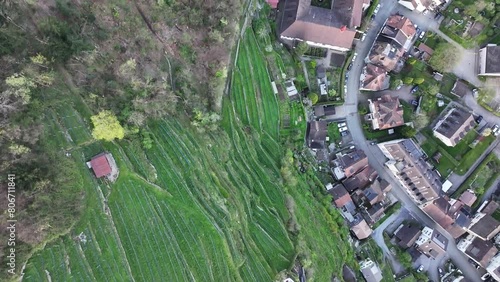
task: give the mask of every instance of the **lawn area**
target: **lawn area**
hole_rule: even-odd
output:
[[[470,148],[469,145],[474,141],[478,134],[474,131],[469,132],[464,138],[463,140],[453,147],[448,147],[432,135],[432,130],[428,128],[421,131],[422,133],[427,139],[421,146],[430,159],[438,150],[443,155],[438,163],[431,159],[431,161],[436,166],[442,177],[446,177],[453,171],[462,176],[472,164],[470,160],[477,159],[492,141],[490,142],[490,138],[485,138],[484,142],[480,142],[475,148]]]
[[[424,44],[425,44],[430,47],[430,48],[435,49],[439,43],[446,42],[434,33],[432,32],[427,32],[426,36],[424,38]]]
[[[500,18],[500,14],[497,12],[500,6],[499,2],[492,0],[473,1],[467,0],[461,0],[457,1],[453,1],[444,12],[445,18],[439,29],[466,48],[470,48],[476,46],[481,46],[500,34],[494,25]],[[471,34],[471,25],[476,22],[485,26],[481,29],[475,30],[475,34]],[[455,13],[454,9],[458,9],[459,13]]]
[[[427,138],[433,140],[428,142],[434,142],[437,147],[440,148],[440,151],[444,150],[449,156],[453,158],[458,162],[459,162],[466,156],[469,151],[474,150],[470,146],[473,141],[478,137],[478,133],[474,130],[472,130],[468,133],[466,135],[458,144],[452,147],[445,145],[442,141],[438,139],[433,136],[432,129],[427,128],[421,131]]]
[[[414,110],[414,106],[413,106],[409,103],[403,100],[400,100],[400,102],[403,108],[403,118],[405,122],[407,122],[411,120],[413,115]]]
[[[341,135],[339,130],[338,123],[334,122],[328,124],[328,137],[330,138],[330,142],[336,143],[336,144],[341,141]]]
[[[495,136],[488,136],[474,148],[468,151],[464,156],[457,168],[456,171],[457,174],[462,175],[466,173],[469,168],[473,165],[475,161],[477,161],[480,156],[489,146],[495,140]]]
[[[494,153],[490,153],[478,166],[461,186],[457,190],[453,195],[457,197],[461,195],[465,190],[469,189],[474,190],[479,199],[484,193],[493,183],[500,175],[500,161]],[[481,203],[478,200],[475,204],[475,207]]]
[[[454,99],[457,99],[457,97],[451,94],[450,93],[456,80],[456,76],[452,74],[448,73],[444,73],[446,74],[443,74],[443,78],[441,82],[440,81],[441,86],[440,89],[440,93]]]
[[[500,221],[500,210],[496,209],[498,210],[496,210],[493,212],[492,217],[499,221]]]
[[[441,176],[446,178],[456,166],[456,162],[454,159],[450,159],[447,155],[442,154],[442,156],[439,163],[437,163],[433,160],[431,158],[431,162],[435,165]],[[421,147],[428,156],[431,157],[439,150],[441,153],[443,149],[435,145],[434,143],[426,141]]]

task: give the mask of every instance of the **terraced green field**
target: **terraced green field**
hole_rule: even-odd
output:
[[[68,234],[55,239],[28,261],[23,279],[27,281],[273,281],[280,271],[291,269],[297,257],[304,263],[310,278],[314,277],[316,281],[326,281],[341,272],[342,264],[353,257],[351,248],[346,244],[347,229],[336,225],[335,212],[331,207],[329,197],[322,204],[313,196],[321,189],[312,176],[298,175],[298,185],[292,189],[283,186],[280,174],[280,164],[283,153],[279,141],[279,107],[272,91],[266,65],[252,31],[248,30],[241,43],[230,95],[224,99],[222,129],[216,132],[200,134],[189,125],[189,121],[171,119],[148,124],[155,142],[152,149],[143,152],[138,142],[131,140],[109,143],[93,142],[83,121],[89,120],[87,114],[76,111],[75,107],[52,111],[47,114],[46,137],[54,148],[71,150],[71,156],[79,165],[85,188],[86,211],[81,219]],[[120,169],[118,181],[112,184],[94,179],[84,162],[101,151],[110,151],[115,158]],[[286,230],[293,214],[300,228],[293,235]]]

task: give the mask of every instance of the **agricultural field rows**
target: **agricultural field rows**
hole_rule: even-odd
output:
[[[254,129],[266,131],[270,136],[276,140],[278,139],[279,119],[279,109],[277,105],[276,97],[272,90],[270,77],[262,51],[256,40],[255,35],[252,29],[248,28],[245,32],[244,44],[240,44],[240,48],[236,60],[236,71],[234,71],[231,92],[231,100],[235,105],[237,114],[244,125],[251,125]]]
[[[28,261],[23,279],[29,281],[272,281],[280,271],[291,269],[297,256],[308,263],[318,281],[324,281],[341,272],[342,264],[353,255],[349,245],[339,244],[346,236],[347,230],[336,227],[332,213],[312,195],[311,188],[319,185],[303,176],[298,178],[298,186],[287,192],[282,183],[280,171],[282,150],[279,140],[279,107],[271,88],[265,60],[250,28],[242,41],[236,70],[232,73],[233,81],[230,95],[224,98],[222,130],[201,134],[189,125],[189,121],[172,119],[150,122],[147,127],[154,142],[152,149],[143,150],[136,140],[102,143],[93,141],[82,117],[80,107],[69,107],[48,112],[46,132],[55,148],[62,149],[71,148],[71,157],[77,162],[85,189],[86,211],[68,234],[56,238]],[[102,151],[112,152],[120,169],[120,176],[115,184],[95,179],[84,163]],[[299,234],[292,234],[286,230],[293,215],[301,227]],[[290,111],[294,120],[303,113],[293,106]]]

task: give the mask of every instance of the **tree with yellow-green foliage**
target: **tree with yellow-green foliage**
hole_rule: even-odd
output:
[[[121,139],[125,136],[125,131],[114,114],[110,110],[106,110],[100,112],[100,113],[91,117],[91,120],[94,126],[94,128],[92,132],[92,136],[96,139],[108,141],[112,141],[115,139]]]

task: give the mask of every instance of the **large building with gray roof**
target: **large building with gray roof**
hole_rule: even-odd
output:
[[[444,117],[437,122],[433,129],[433,135],[440,140],[446,145],[452,147],[459,143],[465,136],[469,132],[474,128],[475,124],[473,115],[460,108],[452,108]]]
[[[479,64],[479,75],[486,76],[500,76],[500,46],[492,44],[490,44],[485,47],[479,50],[478,54]]]

